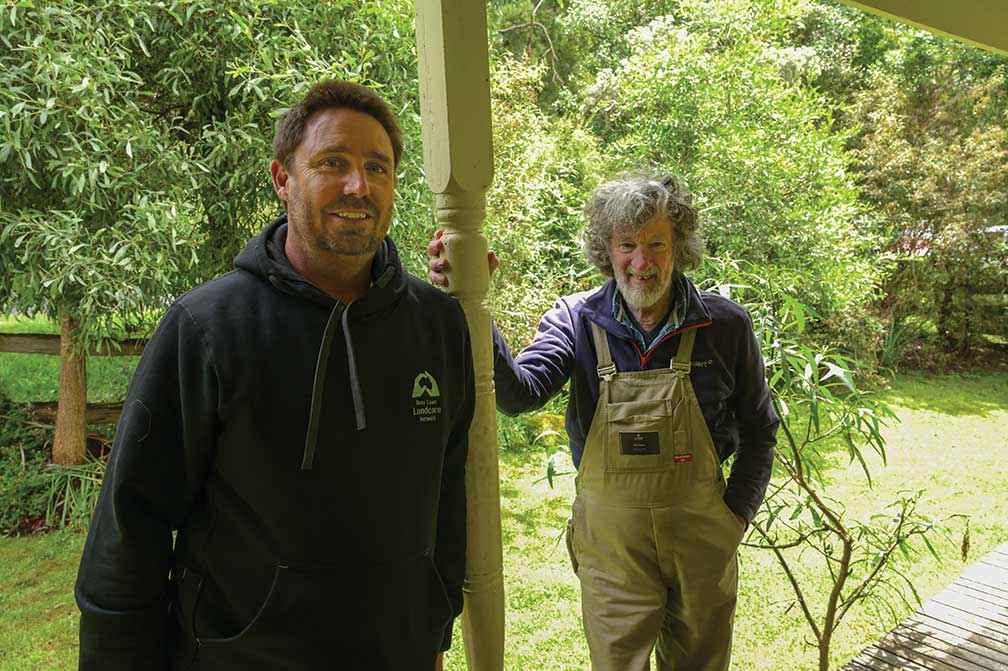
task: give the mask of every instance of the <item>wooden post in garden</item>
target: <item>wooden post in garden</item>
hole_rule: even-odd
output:
[[[86,398],[86,355],[74,345],[77,321],[64,311],[61,315],[60,354],[60,369],[58,407],[52,453],[53,463],[71,465],[83,463],[86,455],[86,422],[85,418]]]
[[[464,584],[465,604],[462,620],[468,666],[472,671],[500,671],[503,667],[504,633],[504,610],[499,483],[490,319],[485,303],[489,282],[486,239],[481,233],[485,215],[485,194],[492,180],[492,158],[486,8],[484,0],[416,0],[421,112],[426,176],[435,197],[437,225],[444,230],[445,252],[451,264],[451,292],[462,302],[470,330],[476,376],[476,412],[469,435],[469,454],[466,471],[468,534],[467,576]]]

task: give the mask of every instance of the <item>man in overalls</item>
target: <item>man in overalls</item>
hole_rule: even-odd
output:
[[[690,196],[675,178],[656,174],[622,175],[596,189],[584,211],[588,220],[583,239],[586,256],[609,280],[601,288],[561,298],[541,320],[535,340],[514,359],[499,333],[495,331],[495,381],[498,407],[509,416],[539,408],[571,381],[566,424],[577,474],[573,516],[568,525],[568,548],[582,588],[583,622],[595,671],[634,671],[647,669],[654,648],[660,670],[719,671],[728,669],[737,589],[737,547],[764,494],[770,476],[778,419],[773,410],[760,351],[745,309],[722,296],[699,291],[681,272],[699,266],[703,246]],[[448,263],[440,257],[443,245],[438,234],[428,247],[430,281],[446,287]],[[735,454],[727,485],[720,464]]]

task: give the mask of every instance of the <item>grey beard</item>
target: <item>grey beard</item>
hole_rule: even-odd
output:
[[[615,279],[617,286],[627,307],[633,309],[647,309],[659,302],[669,291],[671,283],[671,273],[669,280],[661,287],[656,286],[653,290],[643,289],[636,289],[627,285],[623,277],[618,274]]]

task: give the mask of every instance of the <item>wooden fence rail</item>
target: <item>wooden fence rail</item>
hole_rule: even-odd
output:
[[[33,354],[60,355],[60,336],[52,334],[20,334],[0,333],[0,352]],[[87,354],[93,356],[133,356],[141,354],[147,339],[127,339],[116,341],[118,347],[107,345],[91,348]]]
[[[22,334],[0,333],[0,352],[11,353],[52,355],[56,356],[60,355],[60,336],[51,334]],[[126,339],[117,341],[115,345],[106,344],[89,349],[89,356],[136,356],[141,354],[146,343],[147,339]],[[123,407],[121,401],[111,403],[87,403],[85,411],[86,422],[90,424],[117,423]],[[55,424],[58,403],[54,401],[30,402],[33,418],[40,423]]]
[[[104,402],[102,403],[87,403],[85,411],[85,419],[88,424],[113,424],[117,423],[122,411],[123,402]],[[33,402],[29,404],[33,418],[40,423],[54,425],[56,417],[58,404],[55,400],[44,402]]]

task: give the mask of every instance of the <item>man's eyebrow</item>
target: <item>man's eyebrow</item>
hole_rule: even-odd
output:
[[[367,154],[368,157],[377,159],[391,165],[393,162],[392,158],[383,152],[378,150],[373,150]]]
[[[316,156],[321,156],[325,154],[336,153],[351,153],[351,149],[345,145],[339,144],[326,146],[316,152]],[[379,150],[372,150],[366,154],[366,157],[382,161],[390,165],[393,163],[392,158],[385,153]]]

